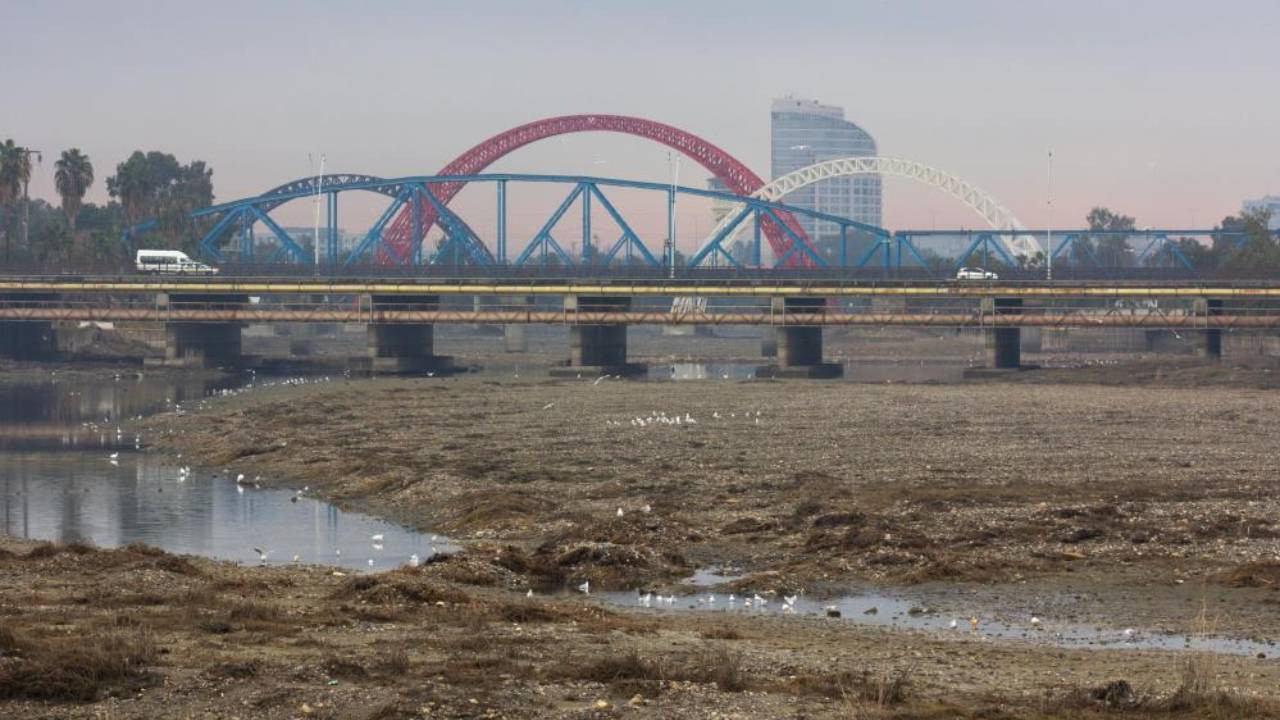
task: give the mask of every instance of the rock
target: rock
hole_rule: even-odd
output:
[[[628,701],[628,705],[634,707],[641,706],[645,704],[645,700],[640,694],[636,694]]]
[[[300,711],[302,715],[307,716],[314,714],[315,710],[312,706],[305,702],[300,705]]]
[[[864,615],[874,615],[878,614],[878,607],[874,606],[864,611]]]

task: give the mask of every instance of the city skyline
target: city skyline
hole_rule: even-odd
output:
[[[159,150],[210,163],[219,200],[253,195],[312,171],[307,155],[326,152],[330,169],[390,176],[433,173],[458,154],[492,134],[541,117],[583,112],[635,115],[675,125],[719,145],[765,177],[769,174],[768,102],[791,91],[846,108],[848,116],[877,138],[880,154],[926,162],[973,182],[1007,204],[1027,225],[1079,226],[1090,206],[1103,205],[1158,226],[1209,226],[1240,209],[1242,200],[1280,192],[1280,170],[1267,150],[1280,115],[1278,103],[1250,88],[1262,86],[1272,66],[1264,40],[1280,25],[1280,8],[1261,2],[1228,3],[1233,12],[1186,3],[1078,3],[1067,9],[988,1],[957,8],[935,2],[857,3],[844,6],[709,3],[683,9],[678,21],[665,19],[662,3],[642,9],[611,2],[587,9],[553,1],[535,10],[505,2],[421,8],[386,2],[366,11],[325,3],[230,4],[226,6],[54,3],[10,12],[11,40],[0,51],[0,76],[22,101],[0,107],[0,134],[45,153],[33,177],[32,196],[53,201],[53,160],[65,148],[79,147],[92,157],[98,177],[86,200],[105,201],[105,180],[133,149]],[[671,173],[664,148],[631,138],[590,134],[531,146],[494,165],[494,171],[580,173],[665,181]],[[885,179],[884,223],[889,228],[979,226],[981,220],[943,193],[898,179]],[[704,186],[706,175],[685,162],[681,185]],[[51,52],[54,33],[84,49],[72,54]],[[1048,207],[1046,158],[1054,151],[1053,210]],[[962,12],[972,29],[961,39],[947,30]],[[306,224],[309,206],[287,210],[286,222]],[[477,47],[466,38],[506,37],[502,47]],[[627,45],[610,39],[620,34],[654,41]],[[371,210],[356,209],[348,218],[357,227]],[[433,92],[406,91],[430,81]],[[243,27],[290,32],[241,33]],[[859,43],[832,42],[856,33]]]

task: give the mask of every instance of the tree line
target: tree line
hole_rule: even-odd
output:
[[[95,169],[90,158],[77,147],[62,151],[54,164],[54,180],[60,203],[57,207],[41,199],[28,199],[28,187],[33,169],[33,158],[39,163],[41,155],[8,139],[0,147],[0,260],[13,263],[64,264],[116,264],[127,262],[128,249],[122,240],[125,230],[148,218],[157,219],[157,227],[146,234],[147,247],[178,249],[192,253],[208,222],[191,221],[189,212],[213,203],[212,169],[198,159],[184,165],[169,153],[136,151],[115,167],[115,173],[105,179],[109,202],[101,205],[83,200],[95,181]]]

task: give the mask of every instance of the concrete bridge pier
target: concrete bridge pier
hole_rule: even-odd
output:
[[[243,360],[241,333],[244,323],[237,321],[171,321],[164,324],[165,352],[163,359],[145,359],[143,364],[158,364],[169,367],[206,368],[241,365]],[[157,293],[155,306],[162,311],[182,308],[186,306],[207,310],[229,309],[249,301],[246,295],[175,294]]]
[[[523,353],[528,351],[528,338],[527,333],[528,325],[523,323],[512,323],[504,326],[503,335],[504,351],[508,353]],[[511,311],[531,312],[536,306],[536,296],[509,296],[503,299],[504,310]]]
[[[43,360],[52,359],[57,353],[57,339],[52,322],[42,321],[0,321],[0,357],[17,360]]]
[[[570,358],[567,366],[552,369],[552,374],[559,376],[596,375],[636,375],[644,373],[646,368],[643,364],[629,363],[627,359],[627,325],[623,323],[579,323],[575,317],[578,313],[622,313],[630,310],[632,299],[628,296],[585,296],[572,295],[564,297],[564,310],[566,321],[570,323]]]
[[[52,321],[41,321],[13,320],[15,321],[0,321],[0,357],[18,360],[41,360],[50,359],[57,354],[57,336]],[[37,294],[0,294],[0,302],[11,303],[19,307],[24,303],[56,300],[59,296],[49,293]]]
[[[165,356],[160,364],[171,367],[189,367],[204,368],[239,365],[242,359],[241,322],[171,322],[165,324]]]
[[[452,358],[434,354],[434,324],[428,323],[398,321],[394,322],[368,322],[367,327],[367,354],[370,371],[376,374],[402,374],[446,370],[451,368]],[[384,296],[375,295],[362,298],[362,305],[366,305],[373,316],[381,311],[390,312],[435,311],[439,309],[439,297],[432,295],[398,295]]]
[[[761,356],[768,358],[776,358],[778,355],[778,334],[777,329],[773,326],[761,326]]]
[[[1207,360],[1218,361],[1222,359],[1222,331],[1219,327],[1200,331],[1200,341],[1197,346],[1197,354]],[[1223,300],[1214,298],[1196,298],[1193,303],[1193,313],[1199,317],[1206,317],[1223,314]]]
[[[985,338],[986,367],[992,369],[1018,369],[1021,365],[1021,328],[1000,326],[987,328]],[[1022,311],[1023,302],[1021,298],[982,298],[981,308],[984,315],[1016,314]]]
[[[761,366],[757,371],[757,377],[825,378],[839,377],[844,373],[842,364],[823,362],[823,326],[818,324],[812,325],[787,324],[773,325],[776,342],[777,364]],[[777,297],[771,299],[773,315],[780,320],[784,317],[795,315],[821,315],[825,313],[827,302],[825,298],[815,297]]]

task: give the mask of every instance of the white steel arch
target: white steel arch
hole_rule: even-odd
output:
[[[941,189],[973,210],[995,230],[1022,230],[1026,227],[1004,206],[992,196],[973,184],[937,168],[910,160],[884,157],[849,157],[824,161],[796,170],[768,183],[752,193],[751,197],[777,202],[790,193],[823,180],[858,175],[873,174],[907,178]],[[1014,257],[1021,255],[1031,258],[1043,251],[1038,242],[1031,235],[1002,235],[1001,240]],[[708,235],[704,246],[718,235],[743,209],[744,205],[737,205],[729,211]],[[740,224],[734,234],[742,229]]]

